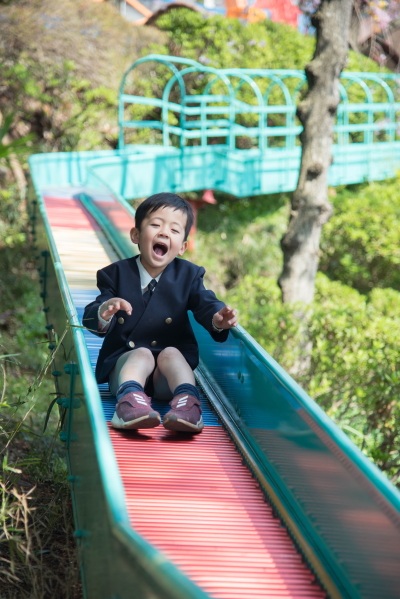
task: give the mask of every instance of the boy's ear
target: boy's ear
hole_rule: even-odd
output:
[[[178,255],[182,256],[185,252],[188,246],[188,241],[184,241],[179,252],[178,251]]]
[[[138,244],[139,242],[139,230],[135,227],[133,227],[130,231],[130,237],[133,243]]]

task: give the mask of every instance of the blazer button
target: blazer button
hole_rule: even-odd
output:
[[[166,324],[170,324],[172,322],[172,318],[168,317],[165,321]]]
[[[133,348],[135,347],[135,343],[133,341],[129,341],[128,346],[129,344],[129,347]]]
[[[152,345],[153,347],[157,345],[157,341],[152,341],[151,343],[151,347]]]
[[[119,317],[118,319],[118,323],[120,324],[124,324],[124,319],[123,317]]]

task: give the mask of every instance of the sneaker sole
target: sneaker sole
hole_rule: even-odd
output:
[[[134,430],[146,428],[152,428],[156,427],[160,424],[161,420],[159,414],[155,412],[151,413],[134,420],[126,422],[122,419],[118,417],[115,412],[111,422],[112,426],[117,429],[125,429]]]
[[[204,427],[204,423],[201,417],[196,425],[184,420],[180,419],[176,417],[173,417],[163,422],[163,425],[166,430],[181,432],[200,433]]]

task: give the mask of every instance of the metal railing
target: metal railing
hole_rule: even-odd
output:
[[[149,129],[158,132],[158,143],[183,149],[187,146],[197,146],[222,145],[229,149],[257,149],[262,152],[268,149],[292,149],[300,144],[299,138],[302,128],[296,116],[296,106],[306,88],[306,77],[304,71],[275,69],[218,69],[205,66],[193,60],[161,55],[150,55],[135,62],[125,74],[120,87],[119,104],[119,146],[121,150],[129,141],[129,130]],[[356,72],[343,72],[340,81],[341,102],[338,107],[334,143],[340,146],[352,144],[375,144],[400,141],[400,126],[398,120],[400,112],[400,79],[397,74]],[[147,63],[155,63],[156,72],[164,86],[158,98],[128,93],[129,88],[138,89],[135,73],[139,67]]]

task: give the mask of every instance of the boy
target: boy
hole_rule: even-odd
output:
[[[100,295],[85,308],[83,323],[96,334],[105,337],[96,366],[97,383],[109,382],[110,390],[117,398],[116,410],[111,423],[114,428],[135,429],[156,427],[161,421],[160,414],[151,408],[151,399],[144,390],[160,399],[171,399],[171,408],[164,418],[163,425],[168,430],[197,433],[203,429],[200,400],[193,373],[199,361],[197,343],[188,318],[187,310],[192,310],[195,318],[211,335],[215,341],[225,342],[230,328],[237,325],[237,312],[219,301],[213,292],[205,289],[203,282],[204,269],[178,257],[183,255],[187,247],[187,237],[193,223],[193,213],[190,204],[179,196],[171,193],[160,193],[147,198],[136,210],[135,226],[131,231],[131,240],[140,247],[140,255],[111,264],[96,273]]]

